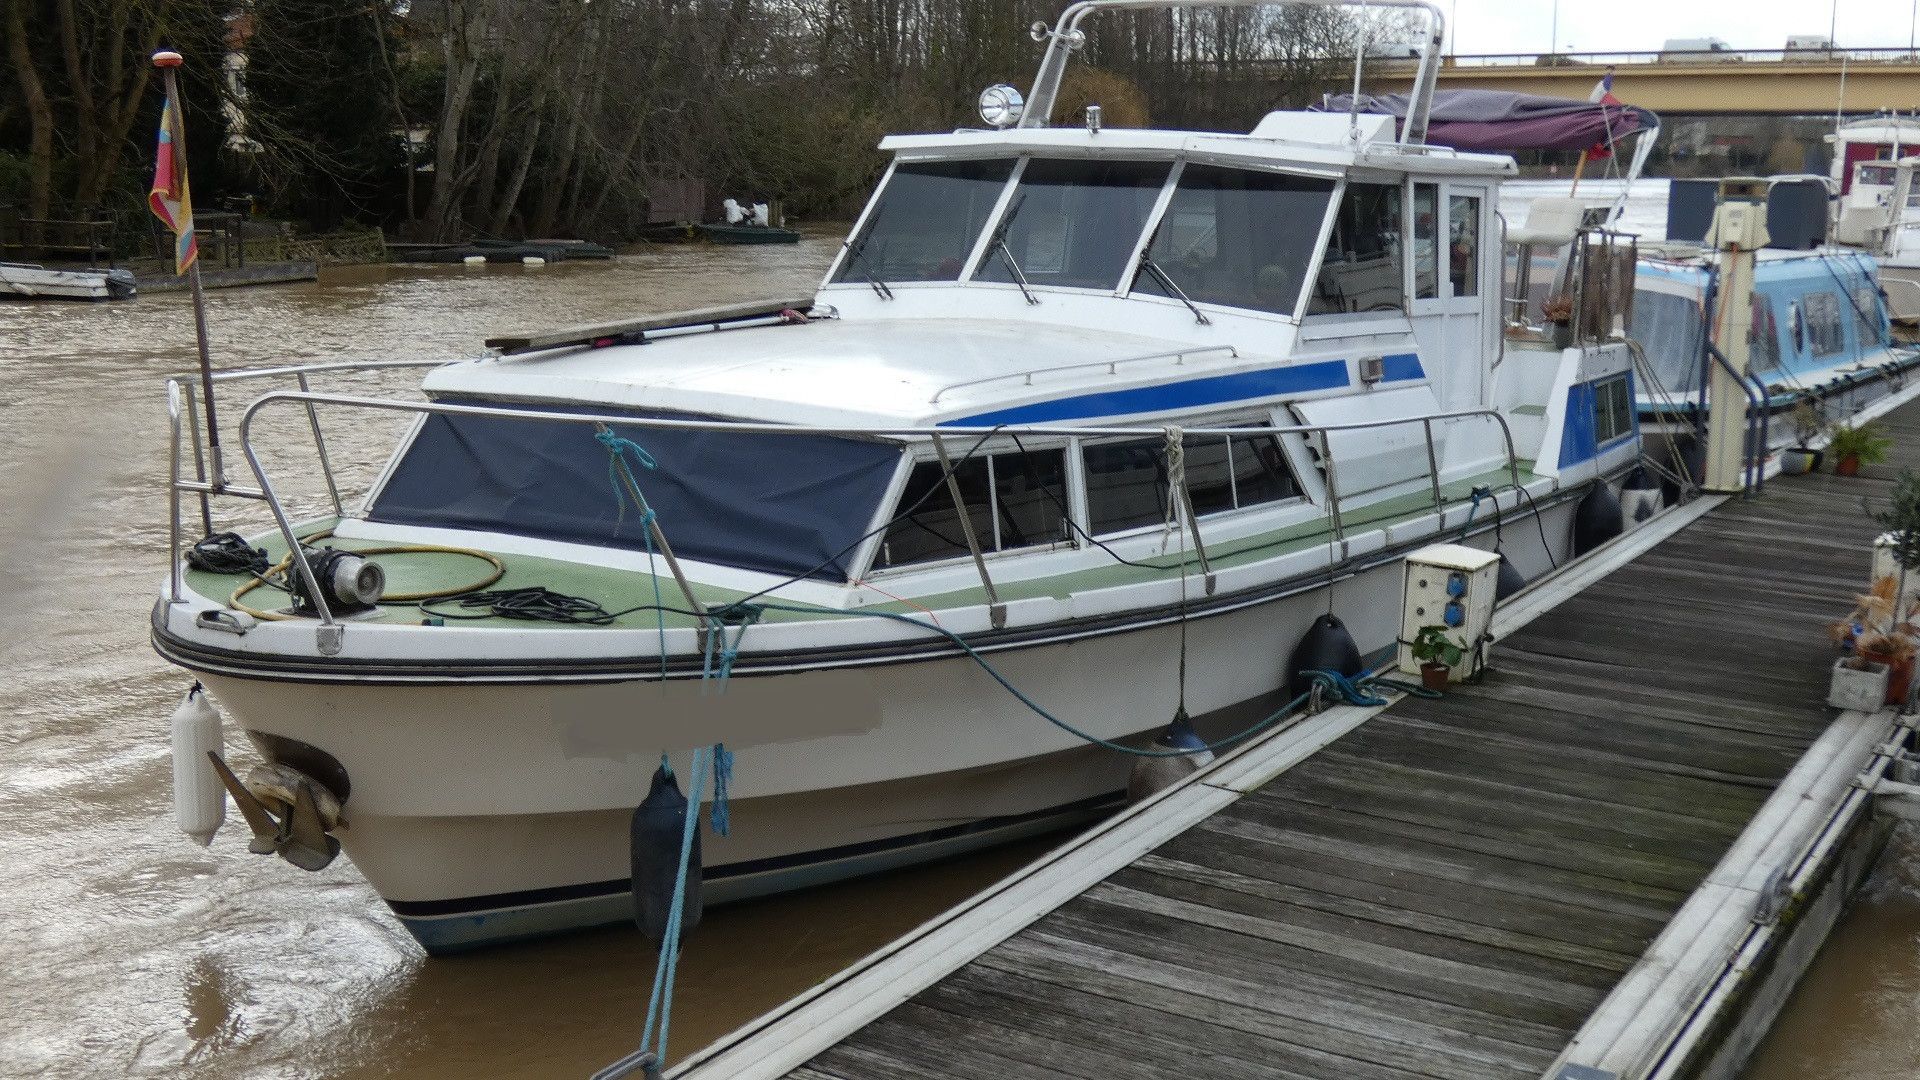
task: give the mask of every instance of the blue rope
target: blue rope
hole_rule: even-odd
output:
[[[638,484],[625,459],[629,455],[646,469],[658,468],[655,459],[642,447],[631,440],[619,436],[610,428],[595,433],[595,439],[609,450],[609,478],[616,497],[616,503],[623,521],[627,503],[627,498],[621,482],[621,469],[627,468],[627,478],[634,481],[634,489],[638,492]],[[640,507],[643,511],[647,509],[643,501]]]
[[[708,751],[700,746],[692,751],[689,775],[688,805],[684,818],[678,871],[660,958],[658,962],[641,1043],[642,1052],[652,1049],[657,1063],[664,1067],[680,941],[687,879],[694,837],[697,831],[698,811],[706,769],[703,757]],[[656,1021],[658,1026],[658,1040],[655,1044]]]
[[[1203,752],[1216,752],[1245,740],[1278,723],[1312,698],[1312,691],[1297,696],[1266,717],[1241,732],[1196,749],[1156,750],[1129,746],[1093,735],[1052,714],[1017,687],[961,637],[945,628],[902,614],[875,609],[853,612],[839,612],[828,609],[767,602],[760,606],[769,609],[816,615],[876,616],[923,628],[946,638],[959,648],[985,672],[1028,709],[1058,728],[1088,743],[1133,756],[1152,758],[1188,757]],[[1384,700],[1365,695],[1358,688],[1379,678],[1380,669],[1374,669],[1350,680],[1333,671],[1313,670],[1305,672],[1323,691],[1351,704],[1367,706],[1385,704]]]
[[[758,622],[764,613],[765,606],[757,604],[737,603],[705,615],[707,631],[702,672],[703,681],[713,680],[720,689],[724,690],[748,627]],[[738,629],[730,641],[727,634],[729,627],[737,624]],[[730,614],[739,620],[732,624],[726,620]]]
[[[646,469],[657,469],[657,462],[644,448],[631,440],[619,436],[609,428],[595,433],[595,439],[609,450],[609,479],[616,498],[617,524],[624,521],[627,499],[622,481],[622,471],[636,494],[640,492],[637,480],[626,460],[630,456]],[[665,612],[657,564],[653,531],[658,517],[642,496],[640,506],[642,512],[641,527],[653,587],[661,681],[665,683],[668,675],[668,662],[664,624]]]
[[[725,748],[723,743],[716,743],[713,748],[714,784],[714,801],[711,813],[711,825],[714,832],[723,837],[730,834],[730,791],[734,754]]]

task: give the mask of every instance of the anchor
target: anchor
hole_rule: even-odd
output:
[[[209,750],[207,755],[223,785],[234,800],[252,833],[248,851],[257,854],[276,854],[305,871],[319,871],[335,860],[341,849],[339,841],[329,833],[325,818],[331,817],[338,821],[338,804],[330,792],[319,791],[317,781],[295,772],[289,785],[285,776],[276,776],[277,786],[288,788],[291,801],[273,800],[283,806],[279,817],[237,777],[217,753]],[[330,812],[323,815],[323,801]]]

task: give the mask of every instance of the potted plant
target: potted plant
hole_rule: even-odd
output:
[[[1870,423],[1857,427],[1842,425],[1834,429],[1827,448],[1835,457],[1835,474],[1839,476],[1856,476],[1860,466],[1878,464],[1885,460],[1892,445],[1892,439],[1879,424]]]
[[[1572,323],[1574,308],[1573,298],[1567,293],[1552,294],[1542,303],[1542,315],[1552,327],[1553,342],[1556,348],[1569,348],[1573,343],[1573,334]]]
[[[1916,650],[1914,640],[1910,633],[1896,629],[1887,631],[1868,630],[1856,639],[1854,666],[1858,669],[1871,671],[1874,664],[1882,667],[1886,674],[1885,692],[1882,701],[1884,705],[1900,705],[1905,701],[1912,683]]]
[[[1428,690],[1443,691],[1449,683],[1452,669],[1460,663],[1464,654],[1462,648],[1450,637],[1446,626],[1430,625],[1421,628],[1409,645],[1412,658],[1421,662],[1422,685]]]
[[[1781,452],[1781,472],[1786,475],[1803,475],[1819,469],[1823,457],[1822,451],[1810,447],[1809,443],[1824,433],[1828,426],[1824,415],[1814,401],[1804,398],[1794,408],[1790,416],[1796,440],[1793,446]]]

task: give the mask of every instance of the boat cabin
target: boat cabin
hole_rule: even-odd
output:
[[[977,545],[989,556],[1137,539],[1154,553],[1180,541],[1160,438],[978,435],[1001,425],[1178,425],[1217,432],[1183,440],[1191,510],[1209,543],[1326,520],[1326,449],[1339,461],[1338,497],[1352,504],[1427,492],[1435,468],[1444,484],[1506,467],[1506,437],[1486,416],[1433,420],[1432,446],[1420,418],[1495,409],[1501,269],[1494,184],[1514,170],[1510,158],[1402,146],[1388,117],[1276,112],[1247,135],[1053,129],[966,132],[887,139],[895,159],[824,280],[809,324],[542,352],[448,366],[429,375],[425,388],[440,401],[595,402],[641,415],[957,431],[936,448],[929,439],[648,430],[641,440],[661,466],[644,480],[681,556],[743,571],[845,582],[913,566],[968,563],[969,545],[944,482],[948,454]],[[577,426],[442,414],[427,419],[369,504],[372,524],[520,532],[584,544],[607,538],[606,451]],[[1359,431],[1234,436],[1232,427],[1376,424]],[[614,542],[637,547],[645,540],[638,516],[617,526]],[[519,479],[445,490],[447,475]],[[1544,428],[1516,456],[1537,459]],[[529,462],[547,471],[543,483],[526,484]],[[828,507],[817,496],[829,481],[839,493]]]

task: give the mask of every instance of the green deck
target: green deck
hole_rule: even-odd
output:
[[[654,583],[650,574],[527,555],[499,555],[507,573],[488,589],[542,588],[599,602],[609,612],[644,606],[605,625],[617,629],[655,628]],[[1027,581],[994,581],[1001,601],[1047,597],[1062,598],[1077,593],[1173,577],[1195,562],[1191,552],[1138,560],[1139,565],[1110,564]],[[389,595],[452,588],[477,581],[491,568],[476,559],[452,553],[399,553],[377,557],[387,574]],[[1321,517],[1287,528],[1208,546],[1209,565],[1217,572],[1326,545],[1331,537],[1328,522]],[[1342,515],[1347,536],[1398,525],[1433,512],[1431,493],[1426,489],[1358,507]],[[875,610],[912,614],[923,608],[942,610],[985,604],[985,589],[974,587],[914,598],[915,603],[889,602],[846,611],[847,616]],[[1442,485],[1442,499],[1451,507],[1467,503],[1474,487],[1505,487],[1510,477],[1504,467]],[[189,570],[184,577],[188,587],[206,597],[226,599],[247,577]],[[400,625],[417,623],[425,616],[413,603],[386,604],[362,620]],[[694,582],[692,590],[705,608],[723,607],[743,598],[747,593]],[[286,606],[286,594],[262,585],[242,599],[252,607],[272,611]],[[491,616],[457,621],[462,625],[582,629],[581,625],[537,624]],[[662,562],[659,582],[661,603],[669,607],[686,606],[678,587]],[[392,545],[389,541],[326,540],[321,543],[353,551]],[[286,547],[277,534],[252,539],[278,561]],[[764,621],[805,621],[812,616],[797,612],[768,610]],[[669,628],[694,626],[694,618],[668,611],[664,624]],[[313,535],[332,525],[330,520],[303,524],[301,535]],[[1522,461],[1519,474],[1523,484],[1535,478],[1529,462]],[[453,602],[436,602],[438,611],[459,613]]]

